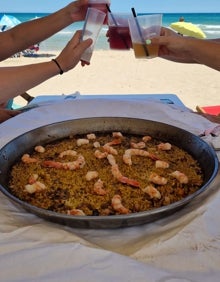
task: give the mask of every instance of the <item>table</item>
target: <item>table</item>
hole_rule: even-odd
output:
[[[201,203],[195,203],[177,213],[157,222],[140,226],[113,230],[87,230],[67,227],[49,222],[30,214],[10,201],[2,193],[0,199],[0,265],[1,281],[81,281],[117,281],[156,282],[197,281],[201,282],[210,281],[219,281],[220,273],[220,225],[219,216],[220,194],[218,190],[220,179],[218,174]],[[193,113],[183,105],[161,103],[160,101],[134,99],[128,96],[122,97],[91,97],[87,99],[76,99],[51,103],[46,102],[35,108],[5,122],[0,125],[0,147],[15,137],[27,131],[49,123],[82,117],[105,116],[113,116],[136,117],[165,122],[185,129],[195,134],[200,134],[217,126],[202,117]],[[212,141],[212,136],[206,136],[207,143]]]

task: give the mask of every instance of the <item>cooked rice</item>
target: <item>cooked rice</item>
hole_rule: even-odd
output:
[[[142,141],[142,136],[137,136],[123,135],[122,144],[111,146],[118,151],[118,155],[114,156],[122,175],[132,179],[137,180],[140,184],[139,189],[120,182],[112,176],[111,167],[107,158],[102,159],[98,159],[93,155],[97,148],[94,148],[93,143],[98,141],[102,146],[113,139],[112,134],[107,134],[103,135],[96,134],[96,140],[89,140],[89,144],[78,147],[76,143],[79,138],[86,138],[86,135],[80,136],[75,136],[54,142],[53,144],[48,144],[44,146],[46,152],[40,153],[34,151],[29,155],[40,160],[36,163],[25,163],[20,161],[12,167],[9,185],[12,193],[20,199],[33,205],[44,209],[66,214],[70,211],[75,209],[80,210],[87,215],[110,215],[121,214],[112,208],[112,198],[116,195],[120,195],[123,206],[127,208],[130,213],[135,213],[165,206],[180,200],[193,193],[199,189],[203,182],[203,175],[200,167],[197,161],[193,159],[191,155],[176,146],[172,145],[171,150],[163,151],[158,149],[157,145],[162,142],[155,139],[148,141],[144,150],[156,155],[159,159],[169,163],[169,168],[164,169],[155,167],[155,161],[148,157],[132,156],[132,165],[130,166],[124,163],[122,159],[125,150],[129,148],[131,142],[137,143]],[[79,154],[83,155],[85,159],[85,166],[76,170],[69,170],[46,167],[41,164],[45,160],[52,160],[60,162],[72,162],[77,157],[69,156],[64,156],[61,160],[58,155],[65,150],[75,150]],[[168,182],[164,185],[153,185],[161,193],[161,198],[151,198],[143,189],[150,184],[149,177],[152,171],[166,178]],[[106,195],[98,195],[94,193],[94,184],[98,179],[88,181],[84,178],[88,171],[97,171],[104,184],[103,189],[107,191]],[[26,191],[25,187],[29,182],[30,177],[35,174],[39,175],[37,180],[45,185],[46,189],[31,194]],[[179,171],[188,176],[189,180],[188,184],[183,184],[170,175],[174,171]]]

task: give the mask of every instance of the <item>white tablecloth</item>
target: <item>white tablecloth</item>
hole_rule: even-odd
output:
[[[150,224],[122,229],[110,230],[87,230],[67,227],[49,222],[25,211],[11,202],[1,192],[0,205],[0,281],[60,281],[126,281],[147,282],[206,281],[219,281],[220,273],[220,222],[219,217],[220,195],[218,189],[220,181],[219,174],[199,204],[197,200],[179,212],[167,218]],[[5,122],[0,125],[0,148],[9,141],[20,134],[43,125],[59,121],[83,117],[106,116],[118,116],[142,118],[165,122],[185,129],[195,134],[200,134],[216,125],[182,107],[163,104],[156,102],[113,99],[98,99],[76,100],[44,105],[22,114]],[[209,135],[206,140],[211,141]]]

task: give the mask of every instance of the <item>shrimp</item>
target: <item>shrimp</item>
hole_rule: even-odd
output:
[[[37,175],[39,174],[32,174],[29,178],[28,183],[31,184],[35,183],[37,180],[39,176]]]
[[[156,160],[155,164],[156,168],[165,168],[163,169],[168,168],[169,168],[169,163],[164,161],[158,160]]]
[[[30,194],[34,194],[35,192],[39,192],[45,190],[46,188],[45,184],[42,183],[38,181],[34,182],[33,184],[29,184],[25,185],[25,190]]]
[[[116,161],[113,155],[109,154],[108,153],[107,158],[109,162],[109,164],[113,166],[114,165],[116,165]]]
[[[85,163],[85,160],[83,156],[81,155],[79,155],[76,161],[71,162],[63,163],[63,168],[67,170],[76,170],[84,167]]]
[[[182,184],[187,184],[189,181],[188,177],[183,173],[179,171],[175,171],[170,174],[170,175],[175,178]]]
[[[90,181],[98,177],[98,172],[96,171],[88,171],[85,177],[87,181]]]
[[[89,140],[87,139],[77,139],[77,141],[76,142],[78,147],[80,147],[80,146],[89,144]]]
[[[142,149],[146,147],[146,144],[143,142],[136,143],[132,142],[130,144],[132,148],[138,149]]]
[[[87,134],[87,139],[90,140],[95,140],[96,139],[96,135],[92,133],[91,134]]]
[[[145,143],[153,139],[152,138],[151,136],[150,136],[144,136],[142,139]]]
[[[122,142],[122,140],[118,138],[116,138],[111,141],[105,144],[106,145],[112,146],[121,144]]]
[[[107,193],[108,192],[103,189],[104,184],[102,180],[100,178],[94,185],[94,190],[93,190],[95,194],[102,196],[106,195]]]
[[[68,210],[67,213],[69,215],[84,216],[86,215],[82,210],[78,209],[71,209],[73,210]]]
[[[44,153],[45,152],[45,148],[44,147],[39,145],[40,146],[37,146],[34,148],[36,152],[40,153]]]
[[[158,157],[155,155],[144,150],[138,149],[130,149],[126,150],[123,156],[123,160],[125,164],[132,165],[132,161],[131,158],[133,155],[138,156],[148,157],[152,159],[153,160],[158,160]]]
[[[166,151],[171,150],[172,146],[170,143],[161,143],[157,146],[159,150],[161,150]]]
[[[65,156],[73,156],[73,157],[77,155],[77,152],[73,150],[67,150],[62,152],[59,154],[60,159],[61,158],[63,158]]]
[[[127,214],[129,213],[129,209],[128,209],[122,205],[122,200],[120,195],[114,195],[111,201],[112,207],[115,211],[121,214]]]
[[[82,168],[83,168],[86,162],[85,163],[85,158],[81,155],[79,155],[76,161],[70,163],[74,165],[72,166],[75,166],[75,169]],[[74,171],[74,168],[73,169]]]
[[[28,164],[31,163],[37,163],[39,160],[35,158],[30,157],[30,155],[28,154],[24,154],[21,159],[22,161],[23,162]]]
[[[146,193],[150,196],[151,200],[152,198],[161,199],[161,195],[159,191],[152,185],[151,184],[147,186],[143,189],[141,190]]]
[[[63,167],[63,163],[51,160],[46,161],[48,160],[44,161],[43,164],[42,162],[43,166],[51,168],[62,169]]]
[[[155,184],[159,185],[163,185],[167,184],[167,179],[155,173],[151,173],[151,175],[149,177],[149,181]]]
[[[117,150],[110,146],[111,145],[105,144],[103,147],[104,151],[108,153],[113,155],[117,155],[118,154]]]
[[[96,148],[97,148],[101,147],[100,143],[96,141],[96,142],[93,143],[93,147]]]
[[[116,138],[122,139],[123,137],[122,133],[120,132],[113,132],[112,135],[115,139]]]
[[[85,164],[85,160],[83,156],[81,155],[79,155],[76,161],[70,162],[63,162],[65,163],[54,161],[45,161],[43,162],[43,166],[52,168],[61,169],[70,170],[74,170],[82,168]]]
[[[123,156],[123,160],[125,164],[130,165],[132,165],[131,154],[131,149],[127,149],[129,150],[126,150]]]
[[[96,150],[94,154],[96,158],[101,159],[103,159],[107,157],[108,153],[106,152],[101,152],[100,150]]]
[[[137,181],[132,179],[126,178],[128,177],[123,176],[119,169],[117,164],[113,165],[112,164],[111,170],[114,177],[120,182],[124,184],[125,184],[135,187],[140,187],[140,183]]]

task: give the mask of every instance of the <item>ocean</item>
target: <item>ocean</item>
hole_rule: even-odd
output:
[[[190,22],[196,25],[203,30],[206,35],[208,39],[216,38],[220,38],[220,13],[164,13],[163,16],[163,26],[168,27],[173,22],[178,22],[180,17],[184,17],[185,21]],[[58,51],[62,49],[66,44],[75,32],[77,30],[83,28],[83,22],[78,22],[71,25],[44,41],[40,43],[40,50],[44,52],[49,51]],[[103,26],[99,37],[96,44],[96,50],[108,50],[109,47],[106,36],[107,26]],[[22,22],[24,22],[35,18],[44,16],[49,15],[44,13],[11,13],[9,14],[14,16]],[[2,15],[0,13],[0,18]]]

